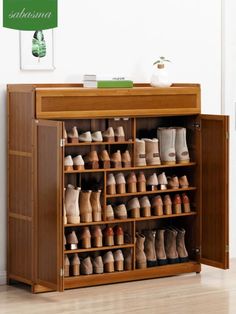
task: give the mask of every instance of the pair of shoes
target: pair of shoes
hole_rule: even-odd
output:
[[[120,251],[120,249],[113,252],[111,251],[106,252],[103,256],[104,271],[107,273],[110,273],[116,271],[123,271],[124,269],[124,256],[121,249]]]
[[[73,159],[71,155],[67,155],[64,159],[64,170],[67,171],[80,170],[84,170],[84,161],[81,155],[78,155],[75,157]]]
[[[158,140],[157,138],[151,139],[143,138],[145,139],[136,139],[135,144],[135,165],[137,166],[156,165],[160,165],[161,163],[160,157],[159,154],[159,149]]]
[[[111,127],[110,127],[105,131],[102,133],[104,141],[107,142],[121,142],[125,141],[125,134],[123,126],[118,126],[115,130]]]
[[[113,228],[108,226],[103,230],[104,240],[104,244],[105,246],[122,245],[124,244],[124,232],[122,227],[117,225]]]
[[[74,276],[79,276],[80,274],[80,260],[78,256],[78,254],[73,254],[73,258],[72,256],[71,260],[69,259],[67,254],[65,254],[64,259],[64,275],[65,277]]]
[[[111,173],[109,173],[107,179],[106,188],[107,186],[107,194],[112,195],[118,194],[122,194],[126,193],[126,181],[124,176],[123,173],[116,173],[115,176]]]
[[[160,154],[161,162],[164,164],[169,164],[169,165],[177,163],[188,163],[190,160],[186,137],[186,128],[180,127],[162,127],[157,129],[157,138],[159,139],[160,147]]]
[[[155,173],[154,173],[148,177],[146,184],[147,186],[147,190],[150,191],[162,190],[167,189],[167,180],[166,176],[164,172],[162,172],[162,173],[158,175]]]
[[[105,209],[104,212],[104,217],[105,221],[110,221],[115,219],[113,218],[120,219],[127,219],[127,210],[125,204],[120,204],[113,207],[111,204],[108,204]]]
[[[173,189],[184,188],[188,188],[189,186],[188,180],[186,175],[185,175],[183,176],[182,176],[178,178],[177,176],[167,177],[168,184],[168,188]]]

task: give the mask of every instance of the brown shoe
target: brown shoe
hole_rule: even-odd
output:
[[[102,247],[103,245],[103,236],[102,232],[101,227],[96,225],[97,226],[93,226],[91,231],[92,245],[94,247]]]
[[[139,218],[140,216],[140,205],[139,201],[137,197],[130,199],[127,204],[127,209],[129,213],[129,217],[134,218]]]
[[[127,210],[125,204],[121,204],[117,206],[114,209],[115,218],[120,219],[127,219]]]
[[[92,222],[92,208],[90,200],[92,191],[90,190],[88,191],[81,191],[79,199],[80,213],[81,222],[87,222],[85,223]]]
[[[157,266],[157,260],[155,248],[155,239],[154,234],[152,230],[145,230],[143,233],[145,237],[144,247],[144,251],[146,256],[147,262],[147,267],[152,267]]]
[[[146,179],[143,171],[141,171],[138,173],[137,184],[137,191],[140,192],[146,192]]]
[[[79,233],[79,243],[81,248],[86,249],[91,248],[91,236],[90,232],[89,227],[85,227],[81,228],[81,229]]]
[[[64,170],[67,171],[72,171],[74,170],[73,165],[73,160],[71,155],[67,155],[64,159]]]
[[[65,208],[67,219],[67,223],[70,224],[76,224],[80,223],[80,219],[79,200],[80,188],[76,188],[72,185],[69,184],[66,189],[65,194]]]
[[[163,214],[163,204],[162,199],[160,195],[158,195],[154,197],[151,202],[152,204],[152,211],[154,216],[162,216]]]
[[[182,208],[184,213],[188,213],[191,212],[190,203],[188,196],[187,197],[186,193],[183,193],[182,196],[182,206],[183,204]]]
[[[103,230],[103,237],[104,241],[103,241],[105,246],[113,246],[114,244],[114,233],[112,228],[108,226]]]
[[[100,200],[101,194],[101,190],[99,190],[91,193],[90,200],[91,205],[92,209],[92,213],[93,219],[94,222],[98,222],[102,220],[102,209]]]
[[[124,142],[125,140],[125,135],[123,126],[118,126],[114,131],[115,137],[115,141],[118,142]]]
[[[135,154],[134,158],[135,162],[135,166],[146,166],[146,158],[145,145],[145,141],[143,140],[136,139],[135,144]]]
[[[186,175],[182,176],[179,178],[179,184],[181,188],[188,188],[189,187],[189,183]]]
[[[95,257],[95,259],[94,257],[92,261],[93,267],[93,273],[96,274],[102,274],[104,271],[103,261],[101,256],[99,255]]]
[[[109,173],[107,179],[107,184],[106,182],[107,188],[107,193],[108,195],[112,195],[116,194],[116,181],[114,175],[111,173]]]
[[[82,260],[80,266],[80,271],[82,275],[88,275],[93,274],[93,267],[90,256],[87,257],[83,259]]]
[[[173,213],[176,214],[180,214],[182,213],[181,206],[181,199],[179,194],[175,194],[174,196],[173,203]]]
[[[109,169],[111,167],[110,158],[108,153],[107,150],[103,150],[103,151],[99,153],[100,168],[105,169]]]
[[[86,169],[99,169],[99,160],[98,156],[97,151],[93,150],[95,151],[91,151],[86,154],[84,158],[85,166]]]
[[[132,262],[132,256],[131,251],[129,248],[128,250],[124,250],[124,268],[127,272],[128,271],[133,269]]]
[[[114,257],[111,251],[106,252],[103,256],[104,271],[107,273],[114,272]]]
[[[165,251],[164,237],[165,231],[164,229],[159,229],[156,231],[155,244],[155,248],[156,252],[157,260],[158,265],[163,266],[161,265],[166,265],[168,263]]]
[[[122,161],[121,154],[120,150],[116,150],[118,151],[114,153],[111,156],[111,162],[112,168],[122,168]]]
[[[158,186],[160,190],[164,190],[167,189],[167,183],[168,185],[167,179],[165,173],[166,172],[162,172],[162,173],[158,175]]]
[[[148,177],[146,184],[147,186],[147,190],[150,191],[154,191],[158,190],[158,179],[156,173],[153,173],[152,175]]]
[[[127,192],[130,193],[136,193],[137,191],[137,180],[136,176],[134,172],[130,172],[132,173],[129,173],[126,180],[127,184]]]
[[[114,211],[112,205],[108,204],[105,209],[104,216],[105,216],[104,219],[105,221],[109,221],[114,220]]]
[[[131,158],[130,154],[128,150],[127,150],[123,153],[122,154],[122,167],[125,168],[131,167]]]
[[[64,277],[69,277],[70,275],[70,262],[67,254],[65,254],[64,257]]]
[[[80,258],[79,260],[78,254],[74,254],[74,255],[71,261],[72,275],[75,276],[79,276],[80,274]]]
[[[121,226],[117,225],[116,227],[115,225],[114,232],[115,245],[123,245],[124,243],[124,232]]]
[[[179,180],[177,176],[171,176],[173,177],[168,177],[168,188],[171,189],[178,189],[179,187]]]
[[[68,139],[68,142],[71,143],[78,143],[79,141],[79,137],[78,133],[77,128],[75,125],[70,132],[69,131],[67,135]]]
[[[167,215],[171,215],[172,213],[172,202],[170,197],[171,196],[167,194],[167,195],[164,196],[164,214]]]
[[[102,133],[103,138],[104,142],[115,142],[115,140],[114,129],[111,127],[110,126],[107,130]]]
[[[125,194],[126,192],[126,181],[123,173],[119,172],[121,173],[117,173],[115,174],[116,190],[117,194]]]
[[[169,229],[169,228],[165,230],[165,235],[164,233],[165,239],[164,237],[165,246],[165,250],[168,261],[168,263],[172,264],[180,262],[179,261],[178,255],[177,251],[176,244],[177,231],[173,229]]]
[[[142,269],[147,267],[147,261],[146,256],[144,252],[144,248],[145,236],[142,234],[136,233],[136,244],[135,242],[136,248],[135,252],[136,258],[136,268],[138,269]]]
[[[72,231],[68,234],[67,233],[66,238],[67,248],[70,250],[78,249],[78,239],[74,230]]]
[[[177,229],[179,228],[176,228],[177,234],[176,242],[177,250],[179,258],[179,262],[189,262],[188,253],[185,246],[185,230],[183,228]]]
[[[124,269],[124,257],[122,251],[123,250],[118,249],[120,250],[116,250],[113,254],[114,258],[114,267],[115,271],[123,271]]]
[[[81,155],[77,155],[77,156],[73,158],[73,169],[76,170],[80,170],[80,171],[85,169],[84,165],[84,161]]]
[[[79,135],[79,141],[82,142],[88,142],[86,143],[92,142],[92,136],[90,131],[86,131],[88,132],[85,132]]]
[[[158,143],[158,139],[146,139],[145,137],[144,141],[145,141],[146,159],[147,165],[159,165],[161,164],[160,160],[159,151]]]
[[[139,199],[140,207],[141,216],[143,217],[147,217],[151,216],[151,205],[148,197],[147,196],[143,196],[143,197]]]

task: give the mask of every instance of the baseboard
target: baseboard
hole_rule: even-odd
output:
[[[6,278],[6,271],[0,271],[0,285],[5,285],[7,281]]]

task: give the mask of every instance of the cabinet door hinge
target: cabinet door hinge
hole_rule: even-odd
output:
[[[228,253],[229,253],[229,245],[226,245],[225,248],[225,252]]]
[[[193,126],[195,129],[200,129],[201,127],[200,122],[195,122],[194,121]]]
[[[65,139],[60,139],[60,147],[64,147],[65,145]]]
[[[60,277],[64,277],[64,269],[61,268],[60,271]]]

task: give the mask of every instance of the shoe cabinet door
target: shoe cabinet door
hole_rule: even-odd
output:
[[[228,243],[229,239],[228,230],[228,116],[212,115],[200,115],[200,124],[201,138],[200,142],[201,150],[201,204],[201,213],[200,218],[201,226],[200,230],[201,242],[201,258],[200,262],[212,266],[224,269],[229,269],[229,254]]]
[[[63,123],[55,121],[41,121],[36,122],[36,141],[37,145],[36,152],[36,172],[37,176],[36,181],[36,199],[37,197],[36,224],[37,228],[36,235],[36,254],[37,258],[36,269],[36,280],[38,284],[54,290],[63,290],[63,284],[61,268],[63,270],[62,233],[63,228],[62,217],[62,203],[63,163],[63,149],[60,144],[63,132]]]

